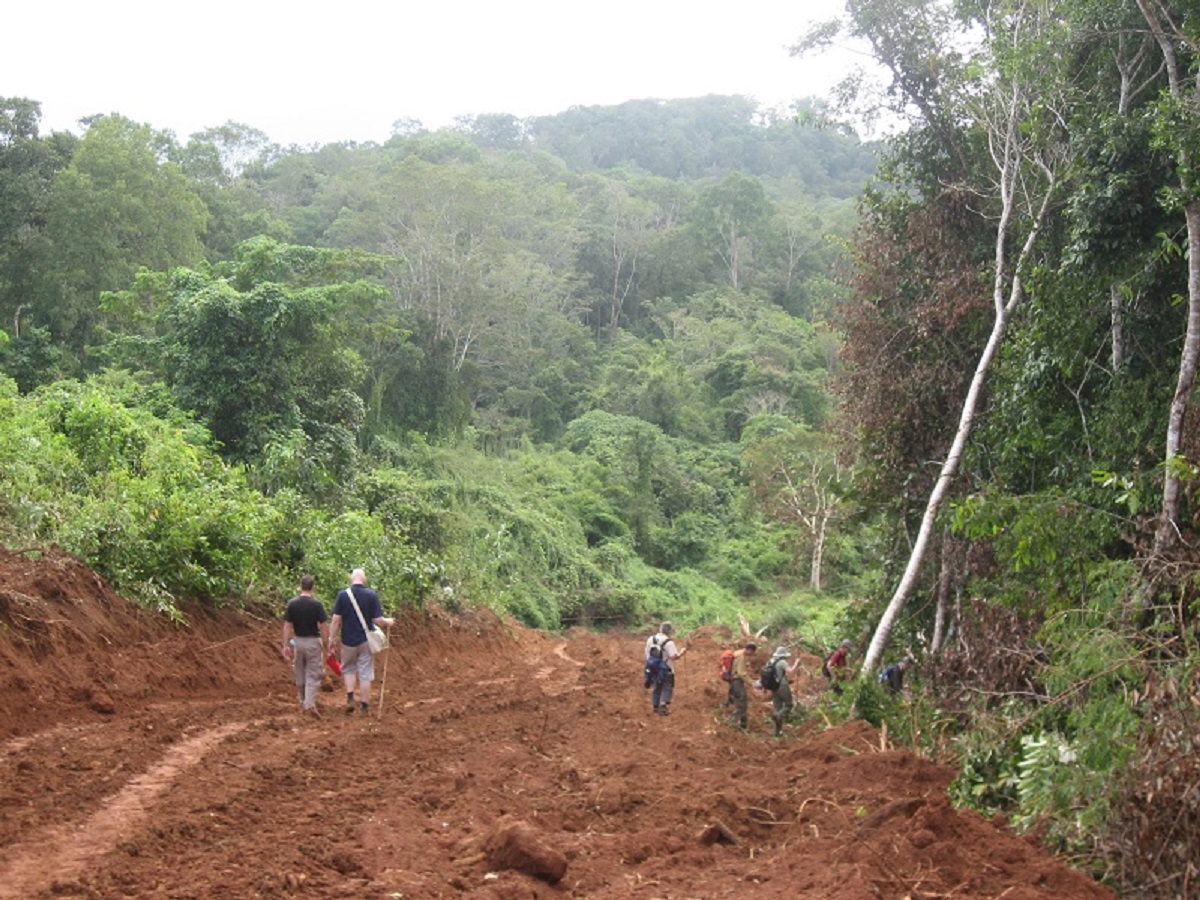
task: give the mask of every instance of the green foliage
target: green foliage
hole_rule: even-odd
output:
[[[785,643],[802,648],[823,658],[849,634],[845,625],[845,618],[850,602],[844,598],[808,590],[801,590],[759,600],[749,607],[751,620],[769,628],[769,633],[785,636]]]
[[[1051,615],[1038,635],[1047,661],[1040,674],[1048,696],[1030,701],[1011,699],[994,710],[974,710],[971,729],[957,736],[963,768],[951,791],[956,801],[987,814],[1004,811],[1019,829],[1038,828],[1055,846],[1074,852],[1097,852],[1096,837],[1121,800],[1117,788],[1119,777],[1134,760],[1136,736],[1143,724],[1129,698],[1144,678],[1142,658],[1123,619],[1120,584],[1131,573],[1119,569],[1104,579],[1093,579],[1092,604]]]
[[[993,573],[982,572],[977,589],[990,597],[1022,608],[1034,603],[1031,612],[1043,606],[1049,597],[1052,606],[1085,595],[1094,572],[1106,570],[1105,550],[1118,540],[1120,520],[1111,515],[1056,493],[1021,497],[988,491],[977,494],[953,505],[952,526],[956,534],[987,546],[1006,567]]]
[[[1005,719],[1019,719],[1026,710],[1016,702],[1010,702],[998,717],[976,722],[970,731],[962,733],[957,739],[958,762],[959,772],[950,787],[950,798],[956,805],[974,809],[986,817],[1013,810],[1018,801],[1020,746],[1018,738],[1007,731]]]
[[[354,391],[363,375],[359,361],[339,345],[337,323],[345,287],[296,287],[292,284],[335,277],[338,268],[332,254],[285,247],[261,239],[246,248],[230,279],[219,279],[183,269],[173,275],[170,305],[162,315],[170,329],[164,355],[169,378],[183,404],[201,413],[231,459],[253,461],[281,436],[303,431],[313,454],[334,472],[348,468],[347,452],[364,416],[361,399]],[[288,279],[284,282],[263,280],[269,277]]]
[[[366,571],[371,584],[378,592],[386,609],[422,606],[427,599],[438,594],[445,580],[444,566],[436,556],[421,552],[387,529],[383,521],[363,511],[353,510],[334,515],[322,513],[311,516],[305,533],[301,535],[303,558],[301,569],[314,575],[323,592],[335,593],[347,584],[351,569],[361,567]]]
[[[139,402],[153,395],[135,383],[113,378],[85,385],[65,382],[49,386],[22,400],[9,397],[15,413],[7,419],[7,446],[15,457],[5,468],[4,494],[15,515],[11,527],[58,543],[87,559],[121,590],[169,609],[178,597],[204,596],[220,602],[239,593],[252,579],[259,543],[271,516],[236,470],[227,469],[204,443],[204,433],[175,420],[158,418]]]
[[[575,107],[558,115],[535,118],[528,126],[533,144],[556,155],[577,171],[627,168],[666,177],[695,179],[737,171],[759,176],[789,170],[822,195],[855,196],[875,168],[873,150],[842,133],[809,126],[798,126],[792,118],[756,110],[753,102],[747,97],[710,96],[666,102],[636,99],[613,107]]]
[[[100,292],[125,288],[139,267],[164,270],[176,265],[196,265],[203,253],[201,238],[207,219],[205,207],[178,166],[166,159],[174,144],[169,136],[115,115],[92,120],[69,165],[57,173],[46,200],[44,240],[36,264],[42,275],[31,298],[35,321],[49,326],[59,339],[69,339],[77,352],[87,344]]]

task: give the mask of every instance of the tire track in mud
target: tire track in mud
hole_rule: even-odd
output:
[[[0,851],[0,900],[26,898],[52,887],[56,883],[70,883],[86,871],[95,860],[108,853],[135,831],[147,816],[153,801],[185,771],[198,763],[207,752],[230,736],[254,723],[242,721],[207,730],[197,736],[177,743],[168,749],[160,762],[134,778],[105,802],[103,808],[84,821],[53,826],[36,832]],[[53,853],[47,854],[47,847],[54,848]]]

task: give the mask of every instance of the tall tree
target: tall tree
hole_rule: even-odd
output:
[[[1060,103],[1062,99],[1061,56],[1051,50],[1062,38],[1054,2],[1012,0],[980,8],[977,15],[954,19],[948,6],[932,0],[905,2],[905,15],[897,16],[893,3],[862,0],[849,5],[855,31],[870,40],[877,58],[892,75],[892,90],[920,113],[925,135],[950,164],[947,175],[963,179],[958,189],[977,194],[993,227],[991,274],[992,323],[966,391],[950,445],[928,497],[904,571],[877,626],[864,659],[864,674],[875,669],[898,617],[913,591],[941,510],[956,477],[981,404],[984,385],[1015,311],[1026,298],[1022,280],[1034,259],[1041,227],[1054,201],[1063,163]],[[973,175],[972,140],[986,142],[988,164]],[[977,28],[983,40],[967,65],[958,50]]]
[[[362,361],[343,337],[344,311],[350,302],[361,302],[361,293],[384,294],[381,288],[338,280],[356,267],[345,252],[286,246],[263,239],[245,244],[229,277],[220,278],[180,269],[171,276],[169,303],[161,314],[169,328],[165,338],[168,381],[184,405],[200,413],[229,458],[255,462],[267,446],[294,432],[302,432],[331,471],[346,465],[363,418],[363,404],[355,392],[363,376]],[[320,272],[333,273],[327,284],[319,284]]]
[[[20,338],[22,316],[29,312],[36,271],[33,251],[45,225],[46,205],[55,173],[67,164],[76,142],[72,136],[64,134],[45,139],[39,137],[40,104],[23,98],[0,98],[0,328],[7,328],[13,338]]]
[[[809,556],[809,582],[812,589],[819,592],[823,586],[823,566],[831,525],[840,512],[847,474],[837,459],[836,450],[828,435],[811,431],[805,427],[792,427],[785,431],[751,443],[742,454],[748,471],[751,496],[767,518],[793,529],[799,527],[804,540],[796,543],[807,548]]]
[[[194,265],[204,256],[201,238],[208,213],[177,164],[168,161],[175,145],[171,136],[115,115],[92,120],[69,166],[57,175],[48,198],[42,288],[35,300],[38,320],[51,325],[58,337],[70,337],[75,347],[85,344],[103,291],[128,288],[139,266],[163,271],[177,265]]]
[[[766,239],[767,225],[775,212],[773,204],[767,197],[760,180],[735,172],[702,191],[696,202],[695,213],[697,226],[707,246],[711,247],[722,262],[728,286],[735,290],[745,289],[756,257]]]
[[[1188,307],[1186,330],[1181,350],[1176,386],[1169,411],[1164,452],[1164,480],[1161,507],[1152,550],[1151,572],[1167,564],[1180,541],[1180,501],[1183,471],[1187,464],[1181,453],[1185,416],[1190,405],[1200,358],[1200,168],[1200,148],[1194,136],[1200,119],[1200,71],[1196,68],[1200,55],[1200,40],[1196,38],[1197,13],[1193,4],[1178,4],[1155,0],[1136,1],[1160,50],[1167,74],[1167,97],[1162,106],[1159,130],[1161,142],[1173,152],[1177,166],[1178,188],[1173,201],[1181,207],[1186,224]],[[1149,590],[1144,603],[1153,602]]]

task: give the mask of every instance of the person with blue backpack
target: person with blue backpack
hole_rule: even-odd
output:
[[[679,649],[673,638],[674,627],[670,621],[663,621],[658,631],[647,640],[645,650],[645,687],[651,690],[652,713],[669,716],[669,708],[673,698],[675,683],[674,661],[679,659],[686,653],[687,647]]]
[[[877,679],[893,694],[900,694],[903,689],[904,677],[908,669],[913,665],[914,661],[911,655],[907,655],[898,663],[894,663],[884,668]]]

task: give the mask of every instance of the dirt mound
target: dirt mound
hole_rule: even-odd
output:
[[[461,619],[425,612],[400,624],[376,682],[376,715],[345,717],[340,685],[327,678],[320,720],[300,718],[288,668],[276,653],[280,623],[239,614],[188,611],[193,627],[179,630],[129,606],[83,565],[58,553],[38,559],[0,551],[0,683],[6,700],[0,718],[0,898],[479,897],[698,898],[780,896],[811,898],[1101,898],[1115,896],[1021,838],[946,803],[950,770],[884,745],[878,732],[861,722],[824,730],[810,720],[771,740],[766,701],[756,700],[750,734],[733,731],[720,720],[725,685],[715,677],[720,629],[683,637],[693,649],[681,663],[673,716],[652,716],[639,676],[643,636],[571,632],[561,637],[532,632],[482,613]],[[801,698],[820,689],[816,677],[797,684]]]

